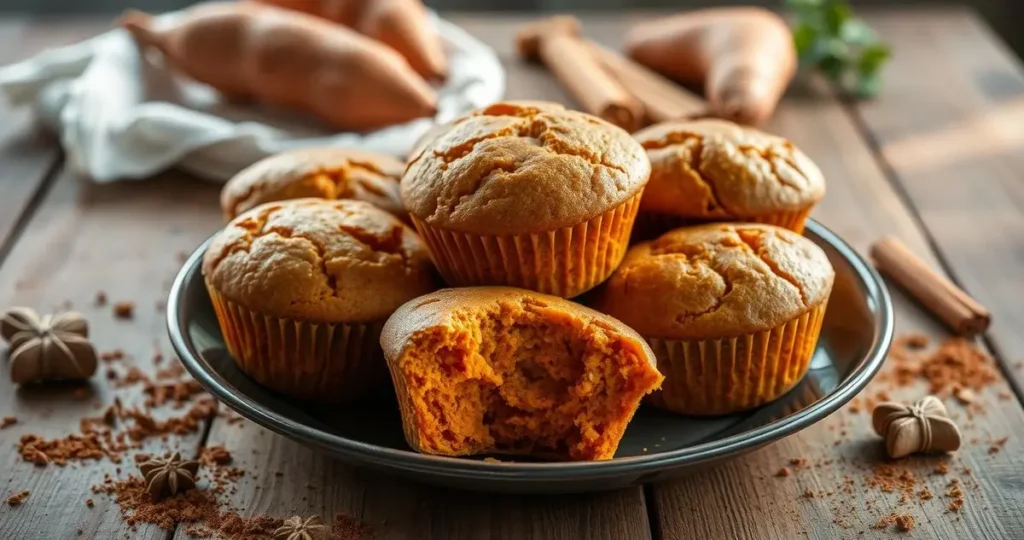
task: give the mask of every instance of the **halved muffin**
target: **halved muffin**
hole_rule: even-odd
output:
[[[556,459],[583,460],[612,459],[627,425],[644,396],[661,386],[652,351],[636,332],[611,317],[563,299],[525,290],[501,287],[443,289],[403,304],[385,324],[380,338],[399,400],[406,440],[418,452],[456,456],[492,453],[529,455]]]

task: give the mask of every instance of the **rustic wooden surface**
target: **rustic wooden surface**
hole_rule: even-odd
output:
[[[985,411],[969,422],[968,438],[977,438],[950,461],[952,471],[970,467],[968,500],[960,513],[949,514],[943,494],[950,477],[928,474],[935,460],[917,461],[921,484],[936,493],[936,499],[899,504],[899,495],[862,487],[863,463],[879,451],[865,413],[847,409],[797,435],[712,470],[680,481],[595,495],[559,497],[492,496],[437,489],[355,470],[248,423],[216,417],[205,431],[168,439],[167,445],[194,455],[202,446],[225,445],[246,473],[226,499],[249,512],[278,515],[347,512],[371,524],[382,538],[578,538],[582,539],[687,538],[882,538],[897,533],[870,527],[889,511],[907,511],[918,518],[913,538],[1024,538],[1024,408],[1005,380],[978,398]],[[895,234],[937,267],[943,268],[993,310],[995,324],[985,340],[1009,377],[1022,382],[1024,304],[1020,284],[1024,279],[1024,196],[1019,179],[1024,163],[1024,71],[969,11],[890,12],[871,20],[897,50],[882,98],[870,103],[846,104],[819,82],[793,89],[767,128],[791,138],[818,162],[829,180],[829,194],[814,215],[862,252],[881,234]],[[88,315],[99,349],[123,348],[136,366],[151,367],[154,351],[168,352],[159,301],[180,262],[177,252],[190,250],[219,226],[216,188],[171,171],[149,182],[96,185],[67,172],[52,138],[33,129],[27,112],[0,108],[0,306],[27,304],[46,310],[68,302]],[[0,377],[0,416],[17,415],[19,423],[0,432],[0,498],[25,488],[32,492],[27,503],[15,508],[0,504],[0,538],[74,538],[166,538],[169,534],[151,526],[132,531],[123,525],[115,502],[89,491],[114,464],[37,468],[21,461],[15,450],[18,437],[30,431],[54,437],[73,431],[95,401],[106,405],[113,398],[99,374],[81,397],[76,387],[24,391]],[[543,69],[518,62],[510,45],[519,18],[455,17],[456,21],[495,47],[508,67],[508,97],[571,101]],[[78,39],[102,29],[106,22],[1,20],[0,63],[25,56],[45,46]],[[898,332],[921,331],[940,339],[945,331],[915,304],[894,289]],[[613,47],[634,16],[586,18],[587,35]],[[114,300],[130,300],[138,304],[134,321],[119,321],[92,300],[101,289]],[[853,495],[828,496],[849,477],[857,479]],[[1003,450],[990,455],[988,442],[1010,436]],[[788,465],[793,458],[807,458],[807,468]],[[773,476],[784,465],[793,470],[787,478]],[[902,397],[920,396],[921,389],[905,389]],[[181,527],[173,536],[187,539]]]

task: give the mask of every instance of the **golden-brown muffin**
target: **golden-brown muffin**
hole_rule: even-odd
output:
[[[393,216],[368,203],[349,200],[299,199],[261,205],[237,217],[213,240],[204,257],[203,273],[227,346],[241,369],[266,387],[296,397],[321,401],[337,401],[360,396],[377,388],[388,379],[378,341],[383,322],[404,302],[436,289],[437,279],[426,249],[416,234]]]
[[[511,285],[565,297],[574,297],[606,279],[624,254],[641,194],[649,176],[650,165],[640,145],[624,131],[600,119],[546,102],[508,102],[494,104],[456,121],[425,145],[420,154],[412,159],[401,182],[401,196],[443,276],[452,285]]]
[[[442,290],[414,300],[400,307],[385,325],[380,339],[398,396],[406,439],[418,452],[455,456],[488,453],[519,454],[559,459],[582,460],[612,459],[626,426],[644,395],[657,388],[663,377],[656,371],[651,350],[636,332],[612,318],[564,299],[525,290],[499,286]]]
[[[802,232],[805,221],[814,206],[825,195],[825,181],[818,167],[788,140],[724,120],[706,119],[660,123],[639,131],[634,136],[647,150],[652,166],[651,178],[641,202],[637,238],[648,239],[680,225],[711,221],[735,221],[767,223]]]
[[[723,414],[754,407],[777,398],[794,386],[806,372],[817,341],[835,274],[824,252],[809,240],[784,228],[759,224],[708,224],[677,229],[649,242],[638,244],[629,251],[620,267],[599,292],[596,302],[598,309],[621,320],[646,338],[657,356],[659,370],[667,377],[661,391],[650,398],[653,405],[686,414]]]
[[[354,149],[323,147],[290,151],[265,158],[239,172],[223,187],[221,194],[221,205],[226,221],[261,204],[297,198],[350,199],[366,201],[406,221],[407,216],[399,198],[398,185],[404,166],[398,159],[387,155]]]

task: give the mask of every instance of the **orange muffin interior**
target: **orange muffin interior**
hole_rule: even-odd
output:
[[[485,453],[524,454],[548,458],[578,460],[610,459],[641,398],[660,384],[662,378],[646,357],[642,345],[600,320],[584,320],[571,314],[528,302],[509,302],[492,311],[462,316],[449,325],[432,326],[415,334],[397,363],[408,384],[400,385],[415,413],[416,441],[421,451],[449,455],[465,455]]]

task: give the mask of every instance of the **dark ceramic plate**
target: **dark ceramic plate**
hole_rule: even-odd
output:
[[[189,259],[175,281],[168,303],[168,327],[173,344],[188,371],[219,400],[245,417],[283,435],[322,450],[352,464],[421,481],[475,490],[510,492],[578,492],[610,489],[678,476],[742,454],[792,434],[828,416],[864,388],[882,364],[893,333],[893,317],[889,296],[877,274],[843,241],[821,225],[811,221],[805,234],[825,250],[837,274],[821,337],[806,378],[783,398],[753,411],[715,418],[681,417],[642,406],[628,428],[614,460],[599,462],[550,463],[439,457],[414,453],[404,442],[396,400],[388,396],[346,406],[311,406],[264,389],[241,372],[227,353],[200,271],[205,243]]]

